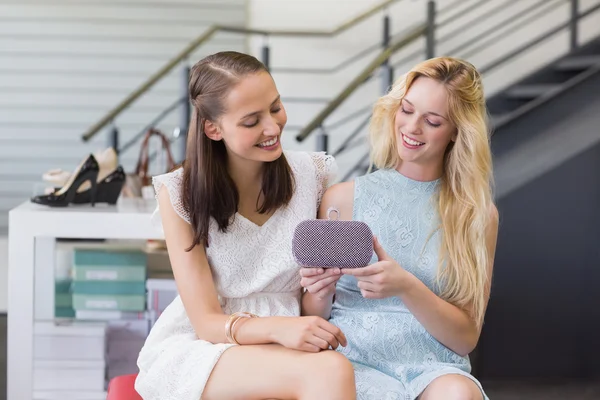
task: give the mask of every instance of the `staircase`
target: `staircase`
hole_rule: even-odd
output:
[[[497,193],[498,198],[502,198],[592,146],[600,140],[600,113],[592,105],[600,106],[600,96],[594,88],[594,83],[600,78],[600,39],[596,38],[583,47],[568,54],[506,89],[488,101],[489,109],[495,121],[495,131],[492,142],[492,147],[495,158]]]
[[[523,137],[518,137],[514,134],[504,132],[511,122],[535,109],[547,105],[555,96],[560,96],[599,73],[600,69],[600,39],[597,38],[581,48],[571,52],[565,56],[560,58],[515,84],[510,86],[503,91],[488,100],[488,107],[492,117],[494,127],[496,131],[503,131],[495,136],[493,141],[494,153],[499,156],[513,149],[523,143]],[[532,129],[528,139],[541,134],[538,129]]]

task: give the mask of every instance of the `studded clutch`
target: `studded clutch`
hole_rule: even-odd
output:
[[[368,266],[373,254],[373,236],[372,232],[366,223],[359,221],[328,220],[307,220],[299,223],[294,232],[292,248],[295,259],[301,265],[306,267],[339,268],[358,268]]]

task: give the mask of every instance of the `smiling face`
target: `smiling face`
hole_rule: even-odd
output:
[[[222,140],[226,146],[229,157],[247,161],[271,162],[279,158],[282,153],[280,138],[284,127],[287,121],[287,115],[281,102],[279,93],[271,76],[266,71],[245,76],[229,93],[225,99],[225,111],[216,125],[208,122],[205,130],[207,135],[214,140]]]
[[[398,154],[401,160],[399,171],[408,170],[412,171],[412,175],[419,170],[423,172],[415,175],[437,176],[441,174],[445,152],[449,145],[455,138],[456,129],[449,119],[448,106],[448,94],[444,84],[428,77],[419,77],[412,84],[406,93],[395,116],[395,131]]]

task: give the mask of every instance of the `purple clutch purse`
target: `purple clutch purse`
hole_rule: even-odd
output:
[[[366,223],[358,221],[329,220],[307,220],[302,222],[296,227],[293,238],[292,249],[296,261],[303,266],[328,268],[332,267],[345,268],[358,268],[368,266],[373,254],[373,234]]]

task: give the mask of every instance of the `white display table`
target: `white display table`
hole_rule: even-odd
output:
[[[33,396],[33,328],[35,322],[46,322],[54,320],[54,277],[55,247],[57,238],[82,239],[162,239],[159,231],[151,225],[150,217],[156,206],[155,200],[129,199],[122,199],[115,207],[102,204],[92,207],[85,205],[62,208],[51,208],[27,202],[9,211],[9,248],[7,354],[7,400],[31,400]]]

